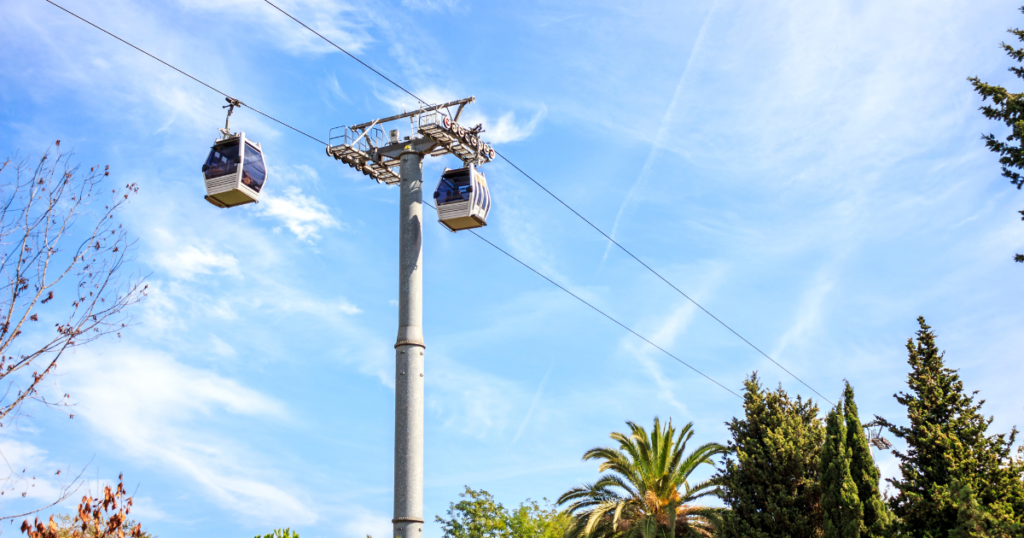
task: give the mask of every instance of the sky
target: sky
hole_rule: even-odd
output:
[[[280,6],[429,102],[475,96],[465,123],[483,123],[485,141],[828,399],[836,402],[847,379],[856,391],[861,416],[907,422],[893,395],[906,388],[906,344],[924,315],[969,390],[978,390],[996,433],[1024,424],[1019,388],[1024,377],[1024,266],[1011,260],[1024,249],[1023,196],[1004,179],[980,135],[1006,129],[983,118],[967,76],[1019,88],[999,45],[1024,18],[1014,2],[920,1],[740,2],[727,0],[674,2],[402,0],[280,0]],[[29,496],[4,503],[4,512],[46,504],[59,485],[52,469],[83,471],[90,492],[121,474],[136,497],[135,517],[160,538],[206,535],[247,537],[290,526],[304,537],[388,537],[391,528],[398,193],[327,157],[322,145],[246,109],[235,111],[231,125],[263,145],[270,174],[259,203],[223,211],[207,203],[200,169],[224,119],[223,97],[40,0],[2,0],[0,23],[0,149],[3,156],[38,157],[58,138],[82,165],[110,164],[112,181],[141,187],[121,217],[138,241],[131,270],[147,276],[151,291],[123,338],[97,342],[64,359],[50,390],[73,397],[75,417],[37,407],[0,438],[0,450],[11,466],[41,470]],[[596,464],[580,457],[631,421],[650,426],[654,417],[695,424],[695,443],[728,441],[727,421],[742,413],[741,401],[466,232],[450,234],[425,207],[424,260],[426,371],[424,537],[441,537],[437,522],[465,486],[490,491],[504,505],[548,498],[598,476]],[[323,140],[334,127],[365,122],[415,107],[414,100],[259,0],[173,0],[169,2],[58,0],[69,9],[235,98]],[[766,385],[827,403],[687,301],[504,162],[484,166],[494,201],[484,237],[735,392],[754,370]],[[424,163],[425,189],[455,160],[444,156]],[[884,476],[899,474],[891,453],[875,452]]]

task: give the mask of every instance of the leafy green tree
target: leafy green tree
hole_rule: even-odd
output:
[[[852,388],[847,381],[843,394],[843,408],[845,417],[847,438],[847,447],[850,451],[850,472],[858,492],[858,498],[863,510],[863,524],[860,535],[867,538],[880,538],[888,536],[892,517],[883,500],[879,490],[880,472],[874,462],[867,438],[860,420]]]
[[[1024,185],[1024,179],[1020,172],[1024,167],[1024,100],[1024,93],[1011,93],[1004,87],[988,84],[975,77],[968,78],[976,92],[980,94],[983,102],[991,98],[993,104],[980,107],[985,117],[1002,122],[1011,130],[1004,141],[992,134],[982,136],[991,151],[1000,155],[1003,176],[1008,178],[1019,191]],[[1014,47],[1004,42],[1000,45],[1008,55],[1018,63],[1024,62],[1024,49]],[[1008,69],[1019,78],[1024,78],[1024,67],[1012,67]],[[1024,41],[1024,31],[1017,29],[1007,30],[1020,41]],[[1024,263],[1024,254],[1015,254],[1015,261]]]
[[[572,488],[559,498],[558,505],[569,504],[568,511],[574,518],[574,523],[567,534],[569,538],[609,537],[614,536],[651,538],[662,537],[711,536],[720,518],[720,509],[695,505],[700,498],[719,494],[719,488],[707,480],[690,485],[690,476],[703,465],[714,465],[713,458],[726,449],[718,443],[706,443],[687,453],[687,443],[694,435],[692,421],[676,432],[670,421],[664,427],[656,417],[651,432],[632,422],[627,422],[630,433],[613,432],[611,437],[619,447],[595,447],[584,454],[583,460],[601,460],[599,472],[610,471],[594,483]]]
[[[552,507],[544,508],[537,501],[527,500],[517,508],[508,512],[509,516],[507,525],[511,532],[510,536],[514,538],[562,538],[572,523],[572,518],[567,514]]]
[[[966,393],[956,371],[945,366],[943,353],[937,348],[933,331],[920,316],[916,342],[911,338],[907,344],[911,371],[908,377],[909,392],[895,395],[898,402],[906,407],[910,426],[898,426],[878,417],[878,422],[907,444],[907,452],[892,451],[900,462],[901,479],[888,479],[898,492],[889,502],[899,521],[897,525],[901,535],[917,538],[944,538],[957,529],[964,530],[964,517],[965,487],[975,499],[978,509],[985,511],[996,525],[1013,525],[1021,523],[1024,516],[1024,463],[1012,457],[1011,450],[1017,433],[1016,428],[1009,434],[986,435],[993,418],[984,418],[980,411],[984,400],[974,402],[975,393]]]
[[[745,381],[744,418],[734,418],[728,425],[733,438],[728,445],[728,455],[724,468],[715,477],[724,488],[723,500],[731,510],[725,513],[721,536],[732,538],[767,538],[772,537],[819,538],[822,527],[821,492],[818,473],[820,454],[826,432],[818,416],[818,408],[811,400],[791,399],[781,387],[775,391],[763,390],[756,372]]]
[[[436,520],[441,526],[445,538],[561,538],[571,522],[569,516],[553,508],[545,508],[535,501],[528,500],[512,511],[495,501],[491,494],[483,490],[473,490],[467,486],[464,492],[459,495],[463,499],[456,503],[451,503],[447,514],[450,519],[444,519],[437,515]]]
[[[822,496],[823,534],[824,538],[860,538],[863,522],[863,509],[860,502],[857,486],[851,474],[852,451],[847,447],[847,428],[842,404],[838,404],[827,416],[826,436],[821,455],[819,471]]]

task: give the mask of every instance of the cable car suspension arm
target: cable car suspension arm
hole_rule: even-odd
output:
[[[223,134],[224,138],[229,138],[231,134],[229,125],[231,116],[235,107],[240,107],[245,106],[242,102],[237,99],[228,96],[224,99],[229,103],[221,108],[227,108],[228,110],[225,122],[225,127],[218,130]]]

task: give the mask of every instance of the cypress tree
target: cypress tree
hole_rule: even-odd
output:
[[[843,394],[843,408],[845,417],[847,440],[847,446],[851,453],[850,472],[853,480],[857,487],[858,497],[863,510],[863,527],[861,527],[861,536],[868,538],[879,538],[888,536],[888,528],[892,517],[882,499],[879,488],[880,472],[874,461],[858,412],[852,387],[847,381]]]
[[[820,538],[822,522],[821,492],[818,480],[820,453],[825,432],[818,414],[818,408],[811,400],[791,399],[782,389],[767,391],[762,388],[755,372],[745,383],[744,418],[735,418],[727,424],[732,435],[724,468],[714,477],[723,488],[723,501],[730,508],[723,517],[721,536],[729,538]]]
[[[993,418],[986,418],[979,412],[984,400],[974,402],[975,393],[967,394],[955,370],[945,367],[943,353],[936,347],[934,334],[923,318],[918,318],[917,342],[912,339],[907,344],[911,369],[908,379],[909,392],[895,395],[898,402],[907,408],[909,426],[897,426],[879,417],[878,422],[907,444],[907,452],[893,451],[900,463],[901,479],[888,479],[898,492],[889,502],[893,512],[899,519],[897,526],[901,536],[920,538],[944,538],[957,529],[962,533],[971,511],[982,510],[991,517],[984,519],[999,527],[1009,527],[1020,523],[1024,514],[1024,464],[1010,455],[1017,432],[1015,428],[1010,434],[985,435]],[[968,489],[978,507],[964,506]]]
[[[819,474],[822,493],[822,506],[824,538],[860,538],[863,521],[863,512],[858,493],[858,488],[851,475],[851,467],[852,452],[847,446],[847,429],[841,403],[828,413],[825,440],[821,453]]]

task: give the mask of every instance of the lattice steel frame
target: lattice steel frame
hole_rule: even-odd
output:
[[[424,153],[434,157],[452,153],[466,164],[482,164],[492,161],[496,155],[495,150],[480,138],[482,127],[467,128],[457,123],[465,106],[475,101],[475,96],[442,104],[421,107],[416,110],[356,125],[331,129],[327,154],[381,183],[392,185],[400,182],[398,157],[405,146],[430,139]],[[393,142],[386,137],[382,125],[405,118],[409,118],[412,134]],[[457,110],[453,116],[449,108],[458,106]]]

